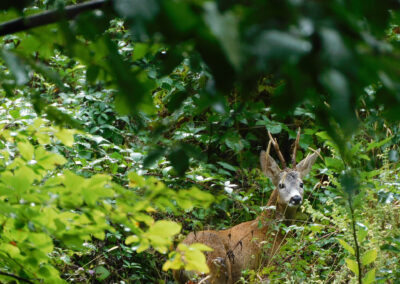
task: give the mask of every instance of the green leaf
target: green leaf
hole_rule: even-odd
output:
[[[96,274],[96,278],[101,281],[107,279],[105,278],[109,277],[110,273],[104,266],[97,266],[94,270]]]
[[[41,74],[47,79],[58,86],[61,90],[66,90],[68,89],[65,85],[57,72],[52,69],[49,68],[43,64],[30,59],[26,61],[33,70]]]
[[[29,81],[28,70],[26,66],[23,62],[15,53],[2,49],[0,52],[0,54],[15,78],[17,86],[18,85],[23,85],[27,83]]]
[[[202,251],[213,251],[210,247],[200,243],[195,243],[189,246],[184,243],[179,244],[176,252],[172,252],[169,256],[169,260],[163,265],[163,270],[165,271],[169,269],[177,269],[184,268],[189,271],[196,271],[200,273],[208,273],[209,271],[206,260],[205,256]]]
[[[223,167],[228,170],[234,171],[234,173],[237,169],[237,168],[227,163],[223,162],[216,162]]]
[[[368,151],[373,149],[378,148],[389,142],[394,136],[390,136],[392,137],[389,137],[383,140],[379,141],[372,142],[368,145],[367,150]]]
[[[133,243],[137,243],[139,240],[138,236],[134,235],[130,235],[132,236],[128,236],[125,241],[125,244],[128,245],[129,245]]]
[[[169,111],[172,112],[179,108],[182,104],[183,101],[188,97],[189,93],[190,92],[184,91],[179,91],[172,94],[171,95],[169,100],[167,104],[166,105]]]
[[[311,51],[312,45],[307,41],[303,39],[298,36],[295,36],[289,33],[283,32],[276,30],[268,30],[263,32],[256,41],[253,50],[259,57],[269,59],[284,59],[290,56],[293,60],[294,59],[301,56]]]
[[[256,125],[263,125],[265,126],[267,130],[271,132],[271,134],[277,134],[281,132],[282,131],[282,127],[281,123],[274,121],[272,121],[265,116],[263,116],[263,120],[261,120],[257,121]]]
[[[238,153],[243,150],[244,146],[244,145],[241,138],[240,140],[240,134],[236,133],[228,133],[230,134],[225,140],[225,144],[231,149],[237,153]]]
[[[355,252],[353,248],[346,242],[342,239],[337,239],[339,242],[343,247],[345,249],[353,255],[355,255]]]
[[[70,147],[73,145],[74,141],[74,134],[75,132],[76,131],[63,128],[60,129],[53,134],[65,145]]]
[[[158,221],[152,226],[149,229],[143,236],[147,237],[151,244],[155,249],[161,253],[167,253],[167,248],[172,242],[172,237],[179,233],[181,229],[181,225],[174,222],[165,220],[160,220],[162,221]]]
[[[158,3],[154,0],[115,0],[113,2],[115,10],[119,13],[120,16],[130,18],[138,18],[144,20],[149,20],[153,18],[158,11],[159,7],[158,8]]]
[[[399,159],[399,152],[396,150],[393,149],[389,151],[389,161],[392,162],[397,162]]]
[[[369,270],[365,275],[362,280],[362,282],[363,284],[367,284],[375,282],[375,277],[376,269],[374,268],[370,270]]]
[[[325,163],[328,168],[333,169],[337,171],[342,171],[344,168],[345,167],[343,161],[339,159],[335,158],[326,157],[325,159]]]
[[[51,253],[53,250],[54,249],[52,240],[47,234],[41,233],[30,233],[28,239],[33,245],[34,247],[40,250],[45,253]]]
[[[178,192],[178,196],[176,199],[176,201],[180,207],[186,210],[193,208],[195,206],[199,206],[203,208],[207,208],[214,200],[214,196],[206,191],[202,191],[195,187],[193,187],[189,190],[181,190]]]
[[[143,162],[143,167],[145,167],[146,168],[151,166],[164,155],[165,151],[164,149],[158,148],[157,148],[148,153]]]
[[[347,265],[348,268],[357,276],[359,275],[359,271],[357,262],[354,260],[346,258],[345,261]]]
[[[181,225],[175,222],[165,220],[162,220],[155,222],[155,224],[149,229],[147,233],[151,235],[163,236],[164,237],[169,238],[179,233],[181,229]]]
[[[377,249],[372,249],[364,253],[361,257],[361,262],[363,265],[367,265],[375,261],[377,257]]]
[[[170,161],[175,170],[177,171],[178,175],[183,175],[185,172],[189,167],[189,158],[186,153],[183,149],[176,149],[172,151],[171,152],[168,156],[168,158]]]
[[[368,228],[364,225],[360,223],[357,223],[357,236],[359,243],[362,243],[368,234]]]
[[[219,12],[216,2],[206,2],[204,6],[205,10],[205,14],[204,19],[210,29],[214,35],[219,41],[227,56],[232,64],[236,69],[240,69],[242,58],[242,52],[240,44],[240,40],[238,30],[238,20],[232,13],[228,11],[223,14]]]
[[[163,11],[168,19],[169,23],[176,33],[188,33],[192,30],[196,28],[200,23],[200,16],[193,11],[190,6],[190,2],[184,1],[165,0],[161,1]]]
[[[18,148],[22,157],[27,161],[29,161],[33,159],[34,149],[33,145],[31,143],[27,142],[19,142],[17,145]]]
[[[131,58],[135,61],[141,59],[145,56],[149,49],[149,48],[148,44],[142,43],[135,43],[134,46],[133,57]]]
[[[381,246],[380,249],[383,250],[391,251],[396,253],[400,253],[400,248],[398,248],[395,246],[389,244],[385,244]]]

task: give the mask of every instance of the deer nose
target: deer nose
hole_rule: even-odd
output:
[[[302,200],[301,196],[297,195],[293,196],[290,200],[290,203],[294,205],[298,205],[300,204]]]

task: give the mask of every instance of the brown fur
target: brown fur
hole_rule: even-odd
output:
[[[208,230],[195,233],[191,232],[183,242],[184,244],[189,245],[195,243],[201,243],[205,244],[214,250],[206,254],[207,261],[210,271],[209,275],[203,277],[201,283],[224,284],[235,283],[240,280],[241,274],[244,269],[251,269],[256,270],[271,263],[271,259],[279,249],[284,241],[285,235],[279,232],[274,234],[271,228],[276,222],[281,221],[288,223],[295,217],[297,207],[289,207],[280,200],[279,190],[275,188],[270,197],[266,207],[275,206],[276,210],[268,209],[264,211],[254,220],[239,224],[229,229],[220,231]],[[298,170],[285,169],[282,172],[270,156],[262,152],[261,155],[261,162],[264,173],[272,179],[276,187],[281,180],[286,178],[286,175]],[[303,164],[303,168],[299,169],[300,176],[304,176],[301,171],[307,173],[317,157],[313,154],[302,161],[299,165]],[[174,272],[174,277],[177,282],[182,283],[194,283],[189,281],[190,275],[187,271],[180,270]],[[263,161],[270,158],[270,161]],[[309,164],[306,168],[304,164]],[[280,174],[280,178],[276,177]]]

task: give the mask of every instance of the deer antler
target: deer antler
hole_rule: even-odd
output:
[[[272,141],[270,140],[268,144],[266,154],[265,152],[265,156],[266,160],[265,158],[266,163],[265,164],[265,168],[268,168],[269,160],[269,155]]]
[[[287,168],[286,163],[282,154],[279,148],[279,146],[276,139],[274,139],[269,131],[268,132],[268,133],[270,140],[272,143],[277,153],[282,165],[283,169]]]
[[[296,139],[294,143],[292,158],[292,168],[295,169],[296,165],[296,156],[297,150],[299,146],[300,134],[301,129],[299,126]]]

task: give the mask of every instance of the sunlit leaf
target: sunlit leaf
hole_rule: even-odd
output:
[[[370,270],[365,274],[365,275],[362,280],[362,282],[363,284],[367,284],[375,282],[375,275],[376,269],[374,268]]]
[[[375,261],[377,257],[377,249],[372,249],[364,253],[361,257],[361,262],[363,265],[367,265]]]
[[[359,275],[359,271],[357,262],[354,260],[346,258],[345,261],[347,265],[347,266],[354,274],[358,276]]]
[[[342,239],[338,239],[339,242],[343,247],[345,249],[353,255],[355,255],[355,252],[353,248],[346,242]]]

